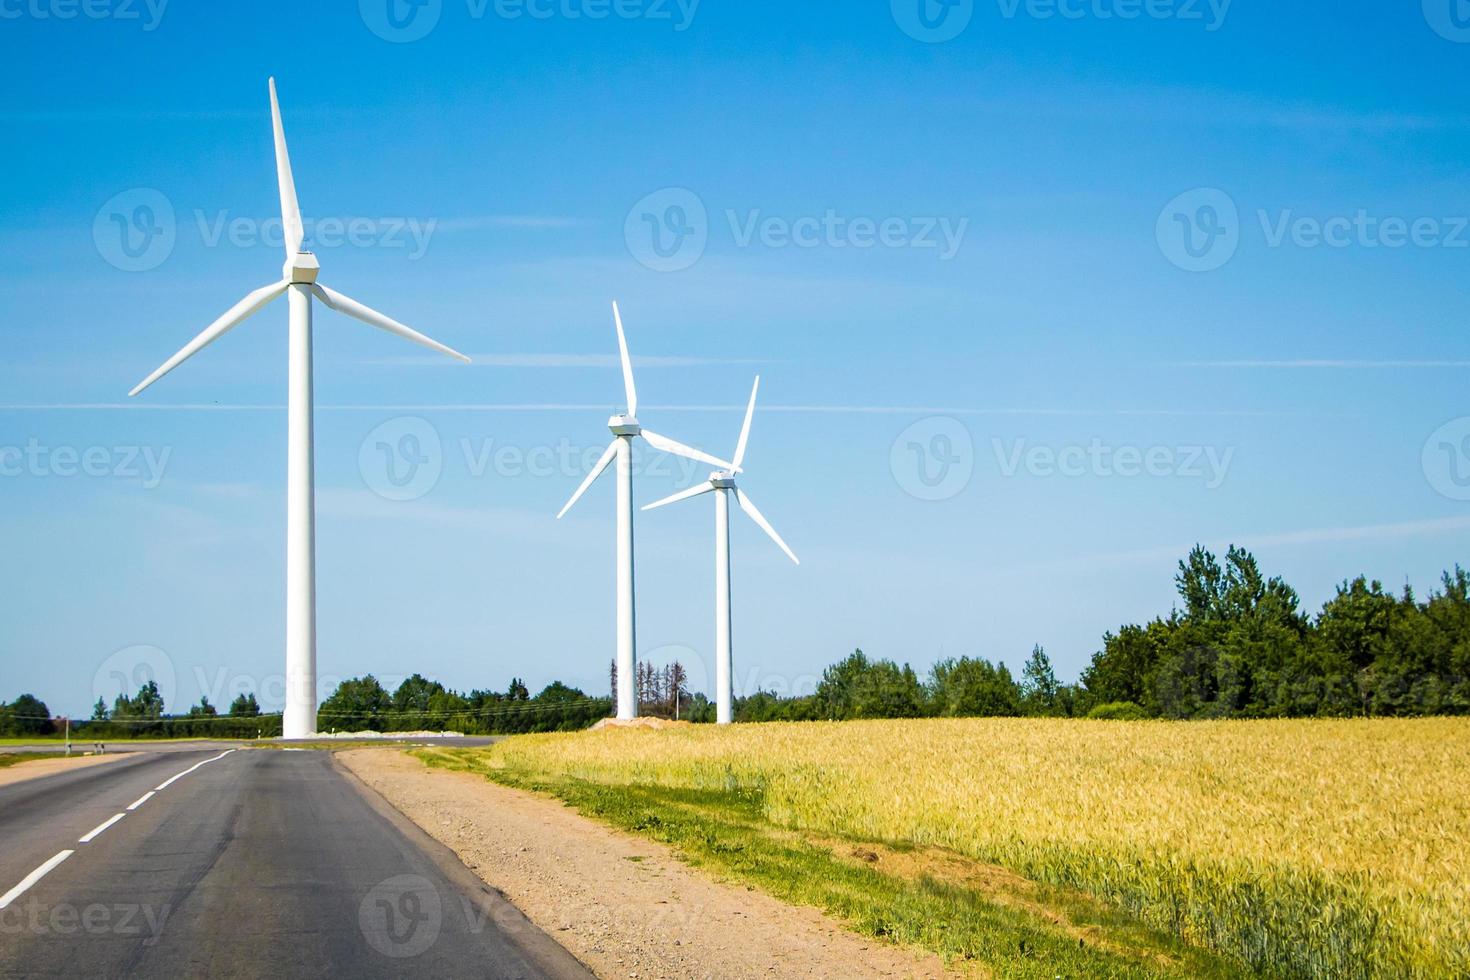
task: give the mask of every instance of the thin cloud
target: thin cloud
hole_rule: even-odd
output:
[[[472,365],[502,368],[560,369],[583,368],[616,368],[620,363],[617,355],[605,353],[589,354],[512,354],[470,353]],[[633,364],[638,367],[655,368],[675,368],[716,365],[737,365],[770,363],[769,361],[752,359],[726,359],[680,356],[632,356]],[[398,366],[409,365],[455,366],[441,357],[412,355],[404,355],[393,357],[368,360],[369,364]]]
[[[1099,408],[997,407],[817,405],[773,405],[762,406],[763,412],[868,415],[987,417],[995,416],[1195,418],[1354,418],[1346,413],[1316,413],[1239,410],[1103,409]],[[606,410],[610,403],[443,403],[439,404],[397,404],[315,405],[317,411],[338,412],[470,412],[573,412]],[[109,403],[0,404],[0,411],[22,412],[103,411],[209,411],[268,412],[285,411],[285,404],[169,403],[121,402]],[[744,413],[746,404],[667,404],[647,406],[652,411],[675,412]]]
[[[1317,528],[1278,532],[1247,534],[1200,542],[1213,551],[1222,552],[1232,544],[1255,551],[1267,549],[1374,540],[1400,540],[1470,530],[1470,515],[1460,517],[1331,528]],[[1024,570],[1076,569],[1081,566],[1093,568],[1142,563],[1174,562],[1193,548],[1196,542],[1159,546],[1024,565]]]
[[[534,230],[556,230],[590,226],[596,223],[588,219],[566,216],[544,215],[493,215],[485,216],[450,218],[438,220],[434,230],[454,232],[511,229]]]
[[[1460,369],[1470,367],[1470,360],[1361,360],[1300,359],[1296,360],[1231,360],[1174,362],[1168,366],[1183,368],[1261,369],[1354,370],[1403,369]]]

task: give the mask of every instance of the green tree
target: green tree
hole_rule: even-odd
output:
[[[0,730],[9,735],[28,736],[50,734],[53,729],[50,711],[46,704],[31,694],[22,694],[7,706],[0,706],[3,713],[0,717]]]
[[[1058,700],[1060,687],[1049,659],[1042,646],[1038,644],[1034,648],[1023,668],[1020,691],[1022,704],[1027,714],[1044,716],[1059,714]]]
[[[994,665],[982,658],[963,658],[942,660],[932,668],[929,683],[929,698],[935,713],[952,717],[1014,716],[1021,714],[1021,691],[1004,663]]]
[[[241,693],[232,701],[228,712],[231,717],[248,718],[257,717],[262,713],[254,693]]]
[[[323,702],[319,711],[320,723],[328,730],[361,730],[384,731],[388,722],[386,716],[393,708],[392,698],[372,674],[363,677],[344,680],[327,700]]]

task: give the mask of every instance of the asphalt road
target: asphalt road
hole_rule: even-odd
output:
[[[0,975],[57,977],[401,977],[588,978],[592,974],[437,844],[317,750],[221,750],[137,754],[115,762],[0,788]]]

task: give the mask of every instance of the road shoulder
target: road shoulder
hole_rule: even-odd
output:
[[[949,977],[939,958],[879,945],[848,931],[816,909],[791,907],[757,891],[715,880],[680,861],[670,849],[583,818],[558,801],[500,786],[474,774],[432,769],[402,751],[371,748],[338,752],[338,761],[461,860],[601,977],[666,976],[752,978],[776,976]]]
[[[0,769],[0,786],[7,786],[61,773],[130,758],[134,753],[113,753],[103,755],[43,756],[18,762]]]

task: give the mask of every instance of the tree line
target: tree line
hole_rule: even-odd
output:
[[[1178,602],[1168,615],[1108,632],[1076,685],[1059,683],[1044,648],[1035,646],[1016,678],[1004,662],[966,656],[941,660],[922,679],[909,665],[856,652],[825,670],[814,694],[784,697],[764,690],[734,701],[737,722],[998,716],[1195,719],[1216,718],[1399,716],[1470,713],[1470,575],[1458,566],[1421,600],[1407,586],[1396,595],[1362,576],[1343,582],[1317,614],[1306,613],[1295,590],[1278,577],[1266,578],[1248,550],[1231,546],[1222,561],[1198,545],[1177,566]],[[470,735],[580,730],[611,714],[615,702],[554,681],[534,697],[519,678],[504,692],[474,690],[464,695],[415,673],[390,693],[373,675],[346,680],[320,705],[319,726],[323,731],[459,731]],[[157,684],[149,680],[132,696],[120,695],[110,707],[100,698],[89,720],[71,722],[74,738],[279,736],[282,716],[262,712],[253,694],[240,694],[222,715],[205,697],[181,715],[167,715]],[[715,721],[715,708],[704,693],[688,691],[686,669],[676,662],[659,668],[645,661],[637,667],[636,688],[641,714],[706,723]],[[0,708],[0,736],[46,736],[61,731],[44,702],[26,693]],[[608,677],[615,696],[615,663]]]

